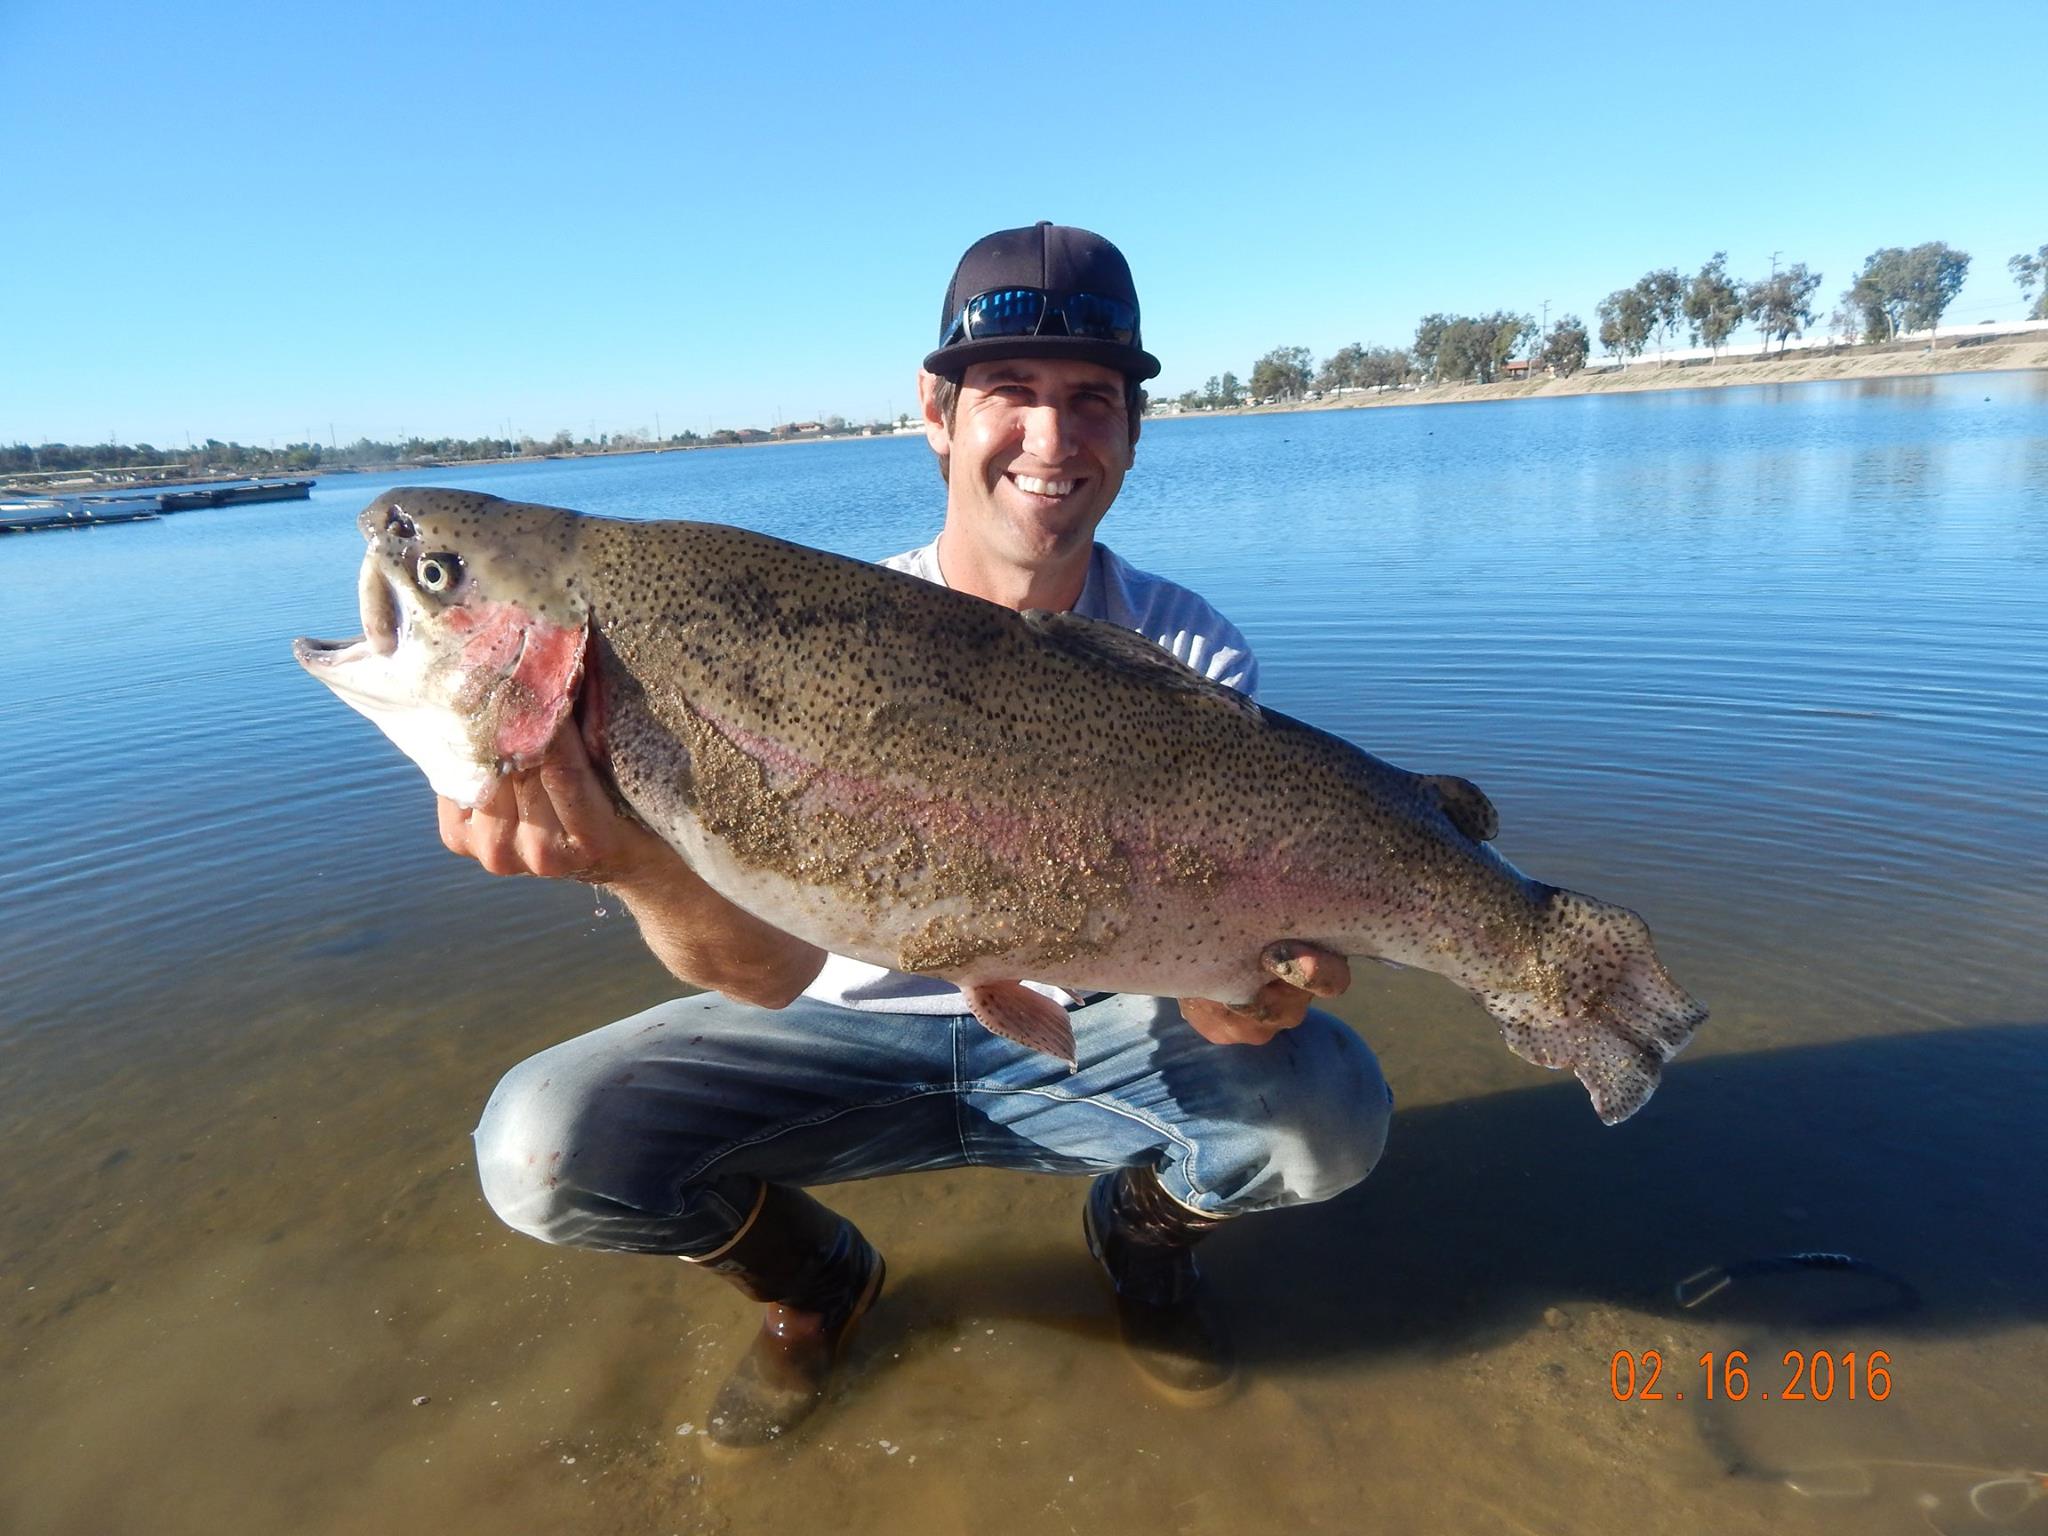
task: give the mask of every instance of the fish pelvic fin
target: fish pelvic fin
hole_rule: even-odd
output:
[[[1647,1101],[1660,1081],[1662,1064],[1678,1054],[1707,1015],[1707,1010],[1678,986],[1655,955],[1649,928],[1635,912],[1570,891],[1548,887],[1540,902],[1534,952],[1511,984],[1478,991],[1514,1054],[1550,1069],[1570,1069],[1586,1089],[1602,1122],[1611,1125],[1629,1117]]]
[[[1068,1013],[1051,999],[1024,986],[1020,981],[993,981],[966,987],[963,992],[970,1010],[985,1029],[1005,1039],[1055,1057],[1074,1070],[1077,1065],[1077,1049]]]

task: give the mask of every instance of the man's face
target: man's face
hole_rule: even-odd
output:
[[[1075,360],[1015,359],[970,365],[964,372],[951,427],[936,414],[925,379],[927,435],[933,450],[948,457],[948,528],[1010,564],[1036,565],[1086,547],[1115,498],[1133,458],[1133,430],[1127,418],[1124,375],[1103,365]]]

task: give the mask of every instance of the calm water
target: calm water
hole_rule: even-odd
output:
[[[1385,1061],[1401,1105],[1383,1166],[1345,1200],[1228,1229],[1209,1248],[1251,1369],[1245,1392],[1205,1417],[1155,1409],[1126,1375],[1078,1237],[1078,1184],[976,1173],[876,1182],[834,1195],[891,1254],[892,1292],[857,1347],[847,1399],[767,1476],[708,1462],[695,1431],[744,1325],[738,1298],[668,1263],[553,1251],[499,1230],[476,1194],[465,1136],[498,1073],[537,1047],[670,995],[627,924],[581,889],[491,880],[440,851],[419,774],[289,661],[290,635],[354,633],[355,511],[394,479],[329,477],[308,505],[224,509],[128,527],[0,541],[0,1277],[5,1288],[0,1531],[775,1531],[830,1507],[845,1530],[1354,1529],[1364,1508],[1398,1531],[2048,1530],[2017,1469],[2048,1468],[2048,1188],[2039,1147],[2048,1050],[2048,376],[2033,373],[1152,424],[1106,539],[1212,597],[1261,652],[1267,700],[1408,766],[1474,777],[1502,810],[1502,849],[1532,872],[1638,908],[1714,1018],[1639,1118],[1603,1131],[1575,1087],[1510,1058],[1477,1008],[1431,978],[1374,971],[1342,1003]],[[870,558],[928,538],[942,492],[923,444],[909,439],[494,468],[406,477],[621,515],[714,517]],[[1887,1399],[1783,1402],[1785,1351],[1871,1352],[1892,1356]],[[1822,1248],[1847,1252],[1906,1281],[1810,1270],[1745,1278],[1688,1311],[1671,1286],[1704,1266]],[[1617,1403],[1614,1354],[1664,1355],[1663,1400]],[[1748,1351],[1752,1395],[1704,1402],[1700,1354]]]

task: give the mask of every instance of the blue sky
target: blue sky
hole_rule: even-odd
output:
[[[1945,238],[1977,258],[1952,322],[2020,314],[2005,258],[2048,242],[2040,60],[2048,55],[2048,4],[1774,4],[981,6],[437,5],[0,0],[0,129],[7,217],[0,251],[0,441],[338,438],[761,425],[837,412],[858,419],[908,410],[952,263],[985,231],[1047,217],[1108,233],[1131,257],[1168,393],[1283,344],[1406,343],[1424,311],[1504,308],[1580,312],[1653,266],[1692,268],[1721,248],[1738,274],[1763,274],[1774,251],[1823,271],[1825,311],[1872,248]]]

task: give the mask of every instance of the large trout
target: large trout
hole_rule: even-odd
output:
[[[1658,963],[1646,925],[1630,911],[1526,878],[1491,848],[1495,809],[1467,780],[1412,774],[1203,678],[1139,635],[1074,615],[1013,611],[892,571],[723,525],[604,519],[460,491],[396,489],[375,500],[360,519],[369,546],[358,584],[365,636],[350,643],[297,641],[298,661],[386,732],[446,796],[474,806],[504,774],[530,766],[572,717],[624,806],[675,847],[716,891],[776,927],[842,955],[957,982],[977,1018],[995,1032],[1073,1060],[1066,1012],[1020,982],[1246,1003],[1268,978],[1259,958],[1269,942],[1291,939],[1436,972],[1478,996],[1517,1056],[1576,1074],[1609,1124],[1637,1110],[1705,1014]]]

